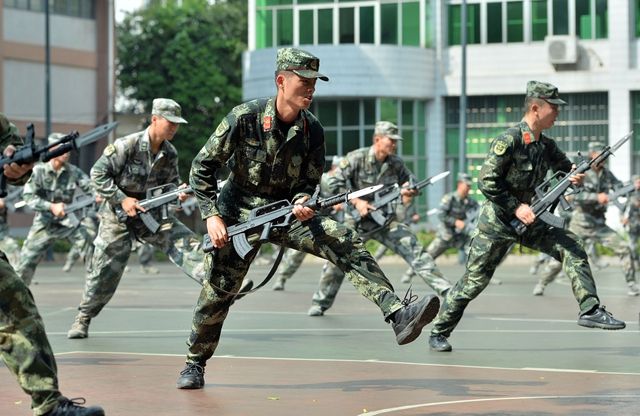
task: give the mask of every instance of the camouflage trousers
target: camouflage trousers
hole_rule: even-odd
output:
[[[435,259],[436,259],[445,252],[448,248],[455,248],[463,250],[468,250],[468,244],[470,240],[470,235],[463,233],[456,233],[451,236],[451,238],[446,238],[450,236],[437,235],[435,239],[431,242],[427,248],[427,252]]]
[[[279,245],[328,259],[337,265],[361,294],[379,307],[386,319],[396,311],[402,308],[401,300],[393,293],[393,287],[368,251],[354,230],[324,216],[316,216],[302,224],[296,221],[289,229],[278,228],[272,230],[269,241]],[[252,251],[246,259],[241,259],[236,253],[231,243],[206,256],[205,263],[209,278],[205,281],[194,311],[191,334],[187,342],[188,347],[187,362],[202,365],[212,356],[218,344],[224,321],[235,296],[215,289],[213,285],[232,293],[238,291],[257,250]]]
[[[373,255],[377,262],[385,256],[388,249],[385,245],[381,244],[380,244]],[[415,275],[413,268],[409,267],[405,270],[404,274],[408,279],[412,279]]]
[[[615,252],[622,261],[624,277],[628,285],[636,282],[634,255],[628,242],[619,234],[605,224],[588,224],[582,221],[571,221],[568,229],[583,239],[583,241],[591,241],[593,245],[594,254],[596,241]],[[545,286],[554,281],[557,277],[562,269],[562,264],[557,261],[552,261],[546,268],[539,281],[541,285]],[[592,258],[593,261],[597,261],[597,258]]]
[[[484,205],[480,214],[480,222],[472,238],[465,272],[461,279],[448,291],[438,316],[435,320],[431,335],[443,335],[447,338],[458,324],[468,304],[480,294],[489,283],[497,267],[511,248],[512,244],[518,242],[522,245],[548,254],[562,262],[565,273],[571,281],[573,293],[582,312],[588,311],[599,304],[596,288],[582,243],[576,235],[567,230],[549,227],[540,220],[533,224],[522,236],[518,236],[513,229],[498,219],[490,205]]]
[[[306,257],[307,253],[301,251],[295,250],[289,248],[286,249],[282,259],[281,265],[279,269],[278,276],[278,280],[285,281],[292,277],[299,268]]]
[[[139,261],[140,265],[145,266],[149,266],[152,261],[154,256],[155,250],[154,246],[149,244],[140,244],[136,251]]]
[[[451,286],[450,282],[446,279],[437,267],[433,259],[425,250],[409,227],[403,223],[392,221],[389,226],[366,235],[366,240],[374,239],[402,257],[423,280],[440,295],[447,291]],[[317,305],[326,310],[332,306],[344,278],[342,271],[334,265],[325,263],[322,272],[318,287],[312,298],[312,304]]]
[[[172,215],[162,225],[156,234],[152,234],[139,218],[131,218],[125,223],[120,223],[114,213],[103,210],[94,249],[94,253],[91,263],[92,267],[86,278],[82,299],[78,309],[80,313],[89,317],[95,317],[109,301],[115,292],[131,254],[133,239],[136,238],[157,248],[166,254],[172,262],[191,278],[200,282],[204,277],[203,252],[201,248],[201,242],[193,232]]]
[[[85,264],[88,265],[93,255],[93,242],[96,238],[98,227],[98,220],[91,217],[87,217],[82,220],[81,224],[85,229],[88,236],[88,240],[79,239],[72,241],[72,246],[67,254],[66,263],[72,266],[78,260],[82,258]]]
[[[55,359],[45,332],[43,321],[37,309],[32,294],[21,278],[20,279],[8,262],[5,254],[0,252],[0,356],[8,368],[16,376],[21,388],[32,398],[32,406],[35,415],[43,415],[56,407],[58,399],[61,395],[58,389],[57,370]]]
[[[23,280],[28,285],[30,285],[37,266],[44,256],[47,250],[55,240],[62,239],[68,239],[72,242],[77,241],[81,241],[84,243],[92,241],[89,233],[82,223],[74,227],[71,227],[58,222],[52,222],[40,219],[36,216],[21,250],[20,255],[20,259],[16,268],[16,272]],[[87,272],[91,268],[86,264]]]
[[[0,227],[0,251],[4,252],[8,259],[10,264],[14,267],[16,267],[19,259],[20,247],[18,240],[9,234],[9,228],[5,226],[6,227]]]

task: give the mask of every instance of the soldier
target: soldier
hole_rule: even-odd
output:
[[[580,309],[577,325],[594,328],[613,329],[623,329],[626,323],[616,319],[601,306],[585,252],[577,236],[569,231],[549,226],[541,220],[537,221],[530,206],[536,187],[543,182],[548,170],[570,172],[573,167],[571,162],[552,139],[542,133],[552,127],[558,115],[558,105],[567,104],[558,97],[558,89],[550,84],[531,80],[527,85],[524,116],[521,122],[496,138],[492,143],[479,175],[478,187],[486,198],[482,205],[477,227],[471,242],[465,273],[448,293],[441,310],[435,321],[429,340],[430,348],[435,351],[452,351],[447,339],[460,320],[468,303],[477,297],[489,283],[497,267],[513,243],[518,242],[522,245],[551,255],[556,259],[563,261],[565,272],[572,282],[572,288]],[[528,227],[524,234],[518,235],[510,223],[516,218]],[[572,174],[571,183],[578,186],[584,178],[584,174]]]
[[[20,246],[17,239],[10,235],[10,231],[7,219],[9,209],[9,205],[13,201],[8,201],[4,198],[0,198],[0,250],[4,252],[12,266],[16,266],[19,258]],[[8,187],[8,196],[20,189],[16,187]]]
[[[629,244],[634,262],[634,269],[640,266],[637,249],[638,249],[637,242],[640,235],[640,191],[637,190],[630,194],[626,203],[622,221],[629,235]],[[632,180],[636,187],[636,189],[640,189],[640,175],[633,175]]]
[[[435,260],[448,249],[454,247],[460,250],[466,250],[477,214],[480,205],[473,199],[469,197],[472,182],[470,175],[462,172],[458,174],[456,191],[447,194],[443,196],[439,209],[438,218],[440,222],[436,238],[431,243],[426,250]]]
[[[53,242],[58,239],[67,239],[72,242],[81,241],[83,245],[90,244],[94,240],[86,227],[91,227],[91,222],[81,221],[76,217],[72,217],[65,212],[65,206],[72,202],[74,193],[77,188],[93,198],[94,194],[88,175],[79,168],[69,162],[69,152],[43,163],[37,164],[33,169],[32,175],[24,186],[23,199],[29,207],[36,212],[32,225],[20,253],[20,259],[16,268],[16,273],[23,279],[26,284],[30,285],[37,266]],[[64,135],[57,133],[52,133],[48,139],[49,145],[56,142]]]
[[[284,199],[296,202],[292,212],[297,220],[290,227],[274,229],[268,238],[270,242],[319,256],[326,256],[340,267],[361,294],[379,306],[387,322],[391,322],[398,343],[402,345],[413,341],[437,312],[440,300],[430,295],[417,302],[412,302],[416,297],[402,301],[396,296],[390,283],[354,231],[326,216],[316,215],[310,207],[301,205],[314,191],[321,177],[325,160],[324,132],[320,123],[308,109],[312,102],[316,79],[329,80],[319,72],[319,59],[305,51],[285,47],[277,52],[275,80],[277,97],[254,100],[235,107],[220,124],[193,161],[189,182],[198,199],[202,218],[206,220],[208,232],[215,250],[205,258],[207,277],[195,308],[191,334],[187,342],[188,348],[186,366],[178,378],[177,387],[183,389],[199,389],[204,387],[204,367],[218,345],[223,324],[234,297],[233,292],[237,292],[257,250],[253,250],[245,260],[238,256],[232,245],[228,244],[227,225],[246,220],[251,209]],[[214,173],[228,162],[232,174],[216,199],[217,186]]]
[[[377,184],[391,185],[395,184],[406,186],[409,182],[412,174],[404,164],[401,158],[395,154],[397,143],[402,139],[395,124],[387,121],[378,121],[375,126],[372,146],[355,150],[347,154],[329,181],[330,189],[334,192],[343,191],[348,188],[361,188]],[[426,251],[408,225],[395,218],[387,225],[383,227],[378,226],[368,215],[374,208],[371,204],[373,195],[351,201],[361,216],[358,229],[363,231],[360,236],[366,240],[375,239],[403,258],[425,282],[441,296],[451,287],[451,283],[445,278],[435,264],[433,259]],[[333,304],[344,277],[343,273],[337,266],[326,263],[322,272],[318,288],[312,298],[312,305],[308,311],[308,316],[322,316]],[[411,198],[418,192],[405,187],[401,191],[402,198]],[[344,221],[355,227],[355,219],[348,209]]]
[[[145,274],[159,274],[159,270],[151,264],[155,252],[155,248],[150,244],[140,244],[136,251],[137,253],[140,265],[140,271]]]
[[[59,416],[104,416],[104,411],[99,407],[85,408],[63,396],[58,389],[57,369],[55,358],[45,332],[43,321],[37,309],[32,294],[21,278],[17,275],[9,263],[5,254],[0,251],[0,316],[0,356],[9,370],[15,375],[21,387],[32,399],[31,405],[34,415]],[[20,146],[22,141],[15,126],[7,120],[4,114],[0,113],[0,150],[4,156],[11,156],[16,146]],[[15,164],[5,165],[2,174],[13,184],[23,184],[28,178],[32,165],[19,165]]]
[[[153,100],[151,122],[147,129],[119,139],[106,147],[103,154],[91,169],[91,178],[95,189],[104,200],[100,207],[100,224],[96,240],[91,270],[87,275],[82,300],[78,308],[79,312],[68,334],[68,338],[87,338],[90,320],[98,314],[114,294],[131,253],[132,239],[151,244],[165,252],[171,261],[193,279],[201,281],[203,277],[203,253],[200,241],[195,234],[171,214],[155,234],[148,229],[137,214],[144,209],[137,203],[146,197],[146,189],[168,184],[179,185],[178,159],[175,147],[170,143],[181,124],[187,123],[181,116],[181,106],[171,99],[159,98]],[[122,207],[129,217],[125,223],[119,221],[115,212],[116,207]],[[186,193],[180,193],[180,201],[187,198]]]
[[[640,296],[640,289],[637,285],[632,251],[628,244],[622,236],[606,225],[605,214],[608,208],[609,200],[608,193],[623,185],[604,164],[593,165],[586,175],[582,191],[576,194],[573,199],[574,203],[574,209],[568,229],[584,240],[597,241],[614,251],[619,256],[623,263],[624,276],[627,284],[629,296]],[[551,262],[541,277],[534,289],[534,295],[541,296],[546,286],[554,280],[561,270],[562,266],[559,262]],[[596,156],[605,148],[601,142],[590,142],[589,147],[590,159]]]
[[[290,249],[286,249],[282,261],[282,267],[279,272],[279,276],[274,283],[272,290],[277,291],[283,291],[287,280],[297,271],[306,256],[306,252]],[[321,176],[320,183],[320,196],[327,197],[331,195],[328,185],[328,180],[334,173],[338,165],[342,158],[334,155],[330,169]],[[329,215],[338,222],[343,222],[344,212],[344,204],[338,204],[333,207]]]

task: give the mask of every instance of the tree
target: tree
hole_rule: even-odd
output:
[[[117,78],[120,89],[127,99],[142,105],[150,113],[152,99],[159,97],[173,98],[182,106],[184,118],[190,123],[181,127],[172,143],[177,147],[180,159],[180,174],[186,180],[192,160],[225,115],[236,105],[240,103],[242,78],[241,61],[242,52],[246,49],[247,27],[247,5],[245,0],[218,1],[212,4],[205,0],[184,0],[180,2],[168,0],[151,2],[149,6],[127,15],[117,27]]]

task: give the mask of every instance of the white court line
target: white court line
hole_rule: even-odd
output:
[[[420,404],[403,406],[392,408],[382,409],[375,411],[368,411],[357,416],[374,416],[392,413],[394,412],[412,409],[449,405],[488,402],[494,402],[518,400],[538,400],[561,399],[592,399],[633,398],[639,398],[640,395],[570,395],[566,396],[532,396],[510,397],[495,398],[473,399]]]
[[[367,363],[409,366],[455,368],[488,370],[509,371],[544,372],[583,373],[587,372],[593,374],[606,375],[640,376],[640,373],[618,372],[610,372],[594,370],[539,368],[517,368],[486,366],[423,363],[369,359],[359,359],[305,358],[272,357],[252,356],[216,355],[212,359],[220,358],[246,360],[283,361],[324,362]],[[55,354],[56,356],[61,355],[84,354],[124,355],[145,356],[178,357],[184,357],[184,354],[149,353],[106,351],[79,351],[74,351],[64,352]]]

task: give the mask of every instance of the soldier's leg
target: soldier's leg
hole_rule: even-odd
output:
[[[81,257],[84,259],[86,273],[89,273],[91,269],[90,264],[90,258],[93,254],[94,241],[97,234],[97,229],[94,229],[94,222],[89,218],[85,218],[75,230],[73,230],[68,238],[68,240],[72,242],[72,248],[67,255],[67,259],[63,268],[64,271],[69,271],[77,259]]]
[[[547,228],[544,232],[527,234],[525,239],[521,243],[526,246],[548,254],[557,260],[562,262],[562,268],[571,282],[573,292],[582,313],[587,312],[591,310],[599,304],[596,288],[589,265],[587,255],[583,247],[582,242],[577,235],[570,231],[556,228]]]
[[[374,252],[373,256],[376,261],[379,261],[385,254],[388,248],[382,244],[380,244],[377,248],[375,254]]]
[[[436,236],[431,242],[427,248],[427,252],[434,260],[444,253],[448,248],[452,246],[449,241],[445,240],[438,236]]]
[[[31,282],[37,266],[44,256],[52,241],[57,238],[51,229],[47,229],[44,224],[35,220],[32,226],[20,252],[20,257],[16,269],[16,273],[28,286]]]
[[[119,222],[114,214],[104,214],[102,218],[94,245],[95,246],[90,271],[86,276],[82,299],[78,307],[79,313],[68,334],[68,338],[85,338],[88,334],[88,328],[90,320],[97,315],[113,296],[116,290],[123,273],[131,252],[131,235],[126,225]]]
[[[425,250],[409,227],[405,224],[394,221],[389,227],[374,233],[373,237],[391,249],[403,258],[423,280],[441,296],[453,286],[443,275],[436,265],[433,259]]]
[[[17,267],[17,264],[19,260],[20,246],[17,239],[8,234],[8,227],[6,232],[0,233],[0,250],[4,252],[10,263],[13,267]]]
[[[0,355],[11,372],[16,375],[18,382],[24,391],[32,397],[32,407],[36,415],[43,415],[56,407],[58,399],[61,395],[58,389],[57,371],[55,359],[46,335],[43,322],[38,312],[31,293],[25,284],[12,269],[2,252],[0,258],[0,326]]]
[[[434,321],[434,325],[430,335],[435,338],[441,337],[448,338],[461,319],[467,305],[481,293],[489,283],[496,269],[511,246],[512,240],[499,235],[488,235],[479,231],[471,242],[465,273],[446,294],[442,308],[438,316]]]
[[[636,296],[640,295],[640,288],[637,287],[635,268],[632,251],[628,243],[623,237],[608,226],[601,226],[596,231],[596,240],[616,253],[622,261],[623,270],[626,283],[628,287],[628,294],[631,296]]]
[[[278,276],[272,288],[279,291],[284,289],[286,281],[298,270],[307,254],[298,250],[286,249],[279,270]]]
[[[323,265],[320,279],[317,288],[312,297],[312,305],[308,312],[309,316],[320,316],[333,305],[334,302],[345,276],[343,272],[335,265],[327,261]]]
[[[547,266],[543,270],[541,277],[536,285],[533,290],[533,294],[536,296],[542,296],[547,285],[555,280],[562,270],[562,263],[552,258],[548,262]]]
[[[138,247],[137,252],[139,263],[143,266],[150,266],[152,259],[153,261],[154,250],[155,252],[153,245],[149,244],[142,244]]]

